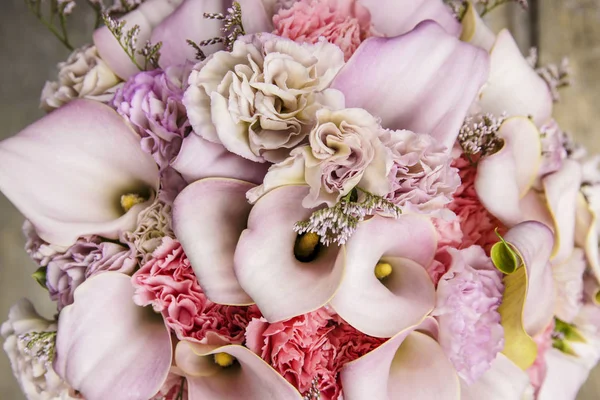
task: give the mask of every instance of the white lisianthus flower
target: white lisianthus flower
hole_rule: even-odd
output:
[[[229,151],[253,161],[262,162],[279,162],[286,158],[292,149],[305,142],[316,118],[316,111],[324,107],[334,109],[343,108],[344,97],[339,91],[327,88],[344,63],[344,55],[337,46],[322,41],[316,44],[301,44],[269,34],[258,34],[244,37],[235,42],[231,52],[222,51],[214,54],[196,66],[189,79],[189,86],[183,100],[188,112],[188,116],[195,133],[212,142],[223,144]]]
[[[9,358],[15,376],[28,400],[65,400],[76,399],[74,392],[56,373],[52,367],[52,357],[56,328],[56,324],[39,316],[29,300],[23,299],[13,305],[9,313],[9,319],[0,328],[0,333],[5,339],[3,347]]]
[[[89,98],[106,103],[113,99],[117,84],[120,80],[100,57],[95,46],[86,45],[72,53],[66,61],[58,64],[58,81],[47,81],[41,94],[41,108],[49,112],[77,98]]]

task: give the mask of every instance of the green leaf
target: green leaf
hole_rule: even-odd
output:
[[[46,282],[46,276],[47,268],[45,267],[40,267],[31,276],[35,279],[37,283],[45,289],[47,289]]]
[[[514,273],[518,269],[521,264],[520,258],[509,243],[506,242],[498,232],[497,227],[495,232],[498,237],[501,240],[494,245],[491,250],[491,258],[495,267],[503,273],[508,275]]]

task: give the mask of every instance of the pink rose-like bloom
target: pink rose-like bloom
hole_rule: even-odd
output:
[[[356,0],[300,0],[287,9],[282,9],[273,16],[274,33],[280,36],[288,38],[298,42],[316,43],[322,37],[341,48],[347,61],[362,42],[371,35],[371,17],[369,11]]]
[[[546,364],[546,352],[552,347],[553,341],[552,337],[555,325],[554,320],[553,320],[544,331],[533,338],[537,346],[537,356],[535,361],[527,370],[531,384],[537,394],[543,383],[546,376],[547,367]]]
[[[507,230],[505,226],[485,209],[479,200],[474,185],[477,169],[465,157],[459,157],[453,161],[453,167],[458,168],[460,177],[462,182],[455,192],[453,201],[449,204],[448,208],[455,213],[458,217],[463,235],[462,243],[458,248],[466,248],[475,244],[484,248],[488,254],[492,246],[498,241],[498,237],[495,233],[496,227],[501,235],[505,234]]]
[[[439,210],[452,201],[452,195],[460,184],[460,180],[457,169],[451,167],[452,160],[444,147],[440,145],[428,134],[419,134],[405,130],[394,131],[386,130],[381,134],[380,138],[384,145],[391,152],[393,163],[388,176],[391,186],[391,192],[385,197],[404,210],[415,212],[430,212]]]
[[[98,236],[82,237],[63,253],[56,254],[47,262],[46,279],[46,284],[51,299],[57,301],[58,310],[74,302],[73,294],[75,290],[87,279],[96,274],[107,271],[115,271],[127,274],[132,273],[137,264],[134,254],[131,250],[119,244],[105,241]]]
[[[502,349],[504,344],[503,328],[500,323],[501,319],[498,308],[502,300],[503,287],[500,273],[495,268],[481,247],[474,246],[461,250],[446,248],[452,260],[450,268],[442,277],[438,283],[436,308],[433,313],[440,325],[439,342],[460,376],[468,383],[474,382],[490,368],[491,363]]]
[[[183,139],[191,130],[185,107],[182,103],[183,94],[187,84],[190,68],[185,66],[168,67],[165,71],[159,69],[141,72],[130,78],[116,94],[112,104],[120,114],[129,120],[141,138],[141,145],[143,150],[152,155],[161,169],[169,165],[172,160],[178,155]]]
[[[246,333],[246,345],[266,361],[303,394],[309,393],[317,378],[316,388],[320,391],[321,399],[330,400],[341,398],[341,383],[338,379],[340,371],[343,365],[358,358],[379,346],[385,339],[374,338],[362,334],[325,308],[270,325],[264,318],[251,320]]]
[[[169,237],[164,237],[160,246],[153,252],[153,258],[144,265],[133,275],[132,280],[135,290],[134,300],[137,305],[144,306],[151,305],[156,312],[161,312],[167,324],[175,333],[180,340],[185,339],[200,342],[204,340],[209,332],[219,335],[222,339],[232,343],[239,344],[243,342],[245,330],[250,320],[262,316],[256,306],[243,307],[218,305],[207,299],[202,290],[187,258],[179,242]]]

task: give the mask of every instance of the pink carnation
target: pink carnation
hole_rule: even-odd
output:
[[[331,314],[325,307],[316,311],[270,325],[264,318],[251,320],[246,333],[247,346],[265,360],[302,393],[306,394],[315,388],[319,391],[321,400],[331,400],[341,398],[341,383],[338,379],[340,371],[343,365],[358,358],[379,346],[385,340],[366,336],[353,328],[336,315]]]
[[[438,320],[440,327],[439,342],[460,376],[468,383],[474,382],[490,368],[491,363],[502,349],[504,344],[503,329],[500,323],[501,318],[498,309],[502,299],[503,287],[500,274],[480,246],[473,246],[462,250],[447,248],[452,263],[447,273],[442,276],[437,286],[437,304],[433,314]]]
[[[344,53],[346,61],[350,58],[362,41],[371,36],[371,17],[369,11],[356,0],[300,0],[288,9],[280,9],[278,13],[273,16],[274,34],[300,42],[316,43],[321,37],[338,46]]]
[[[256,306],[245,307],[217,305],[206,298],[199,284],[188,260],[179,242],[169,237],[165,237],[159,247],[154,251],[152,259],[133,275],[132,282],[136,289],[134,300],[138,305],[143,306],[151,305],[156,312],[161,312],[167,324],[176,334],[180,340],[186,339],[201,342],[205,339],[209,332],[217,334],[227,341],[238,344],[243,342],[245,329],[251,319],[262,316]]]

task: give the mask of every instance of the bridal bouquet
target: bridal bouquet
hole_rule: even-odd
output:
[[[600,356],[600,255],[598,251],[600,200],[600,157],[589,157],[552,118],[552,108],[570,77],[567,63],[539,67],[534,52],[525,59],[508,30],[492,33],[480,17],[507,0],[453,1],[425,0],[122,0],[110,5],[98,0],[25,0],[33,13],[70,49],[67,25],[73,8],[91,6],[98,14],[93,43],[77,49],[59,66],[58,79],[45,85],[40,101],[47,115],[0,145],[0,189],[25,216],[26,251],[40,267],[33,275],[58,306],[53,320],[42,319],[26,299],[15,304],[1,330],[14,373],[28,399],[167,400],[287,400],[484,399],[488,400],[573,399]]]

